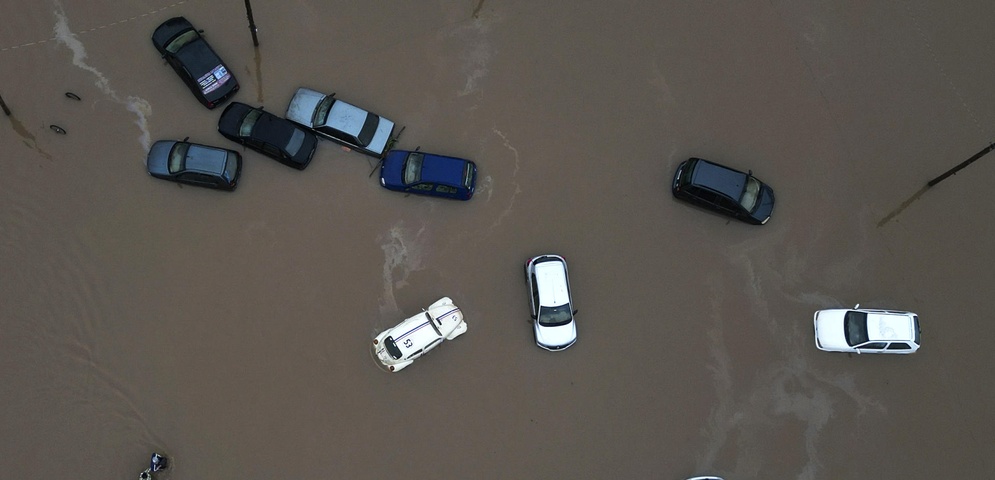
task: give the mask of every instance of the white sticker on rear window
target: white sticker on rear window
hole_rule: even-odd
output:
[[[231,78],[231,75],[223,65],[219,65],[197,80],[203,94],[207,94],[218,88]]]

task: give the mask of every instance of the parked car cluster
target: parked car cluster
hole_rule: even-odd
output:
[[[383,188],[409,193],[469,201],[474,193],[477,169],[475,163],[465,159],[416,151],[390,150],[397,139],[395,122],[348,103],[334,96],[306,88],[299,88],[289,104],[284,119],[257,107],[233,101],[225,108],[218,122],[218,130],[223,136],[296,169],[303,170],[311,163],[320,137],[381,160],[380,181]],[[174,17],[162,23],[152,34],[153,45],[201,103],[209,109],[214,109],[231,99],[239,89],[238,81],[225,64],[188,20],[182,17]],[[184,141],[159,141],[149,152],[147,162],[149,172],[153,177],[199,186],[230,191],[236,188],[242,165],[241,156],[233,151]]]
[[[230,103],[219,117],[218,130],[225,137],[301,171],[311,163],[320,137],[380,160],[380,184],[389,190],[468,201],[474,193],[477,173],[476,163],[465,159],[423,152],[391,149],[397,139],[395,122],[330,95],[306,88],[298,88],[282,118],[260,108],[237,102]],[[677,166],[671,187],[674,198],[754,225],[764,225],[770,220],[775,202],[773,189],[752,175],[708,160],[692,157]],[[859,304],[853,309],[832,309],[817,311],[814,318],[816,348],[824,351],[907,354],[917,351],[920,344],[919,316],[909,312],[887,310],[859,309]],[[152,34],[152,43],[169,65],[175,70],[200,103],[212,110],[230,100],[240,88],[236,78],[195,28],[182,16],[164,21]],[[565,350],[577,341],[577,330],[566,261],[560,255],[548,254],[529,258],[524,267],[535,343],[548,351]],[[461,310],[445,296],[421,312],[384,331],[373,340],[372,349],[379,362],[390,372],[398,372],[446,340],[452,340],[468,331]],[[236,189],[243,162],[239,152],[184,141],[158,140],[150,149],[147,161],[148,173],[156,178],[229,191]]]

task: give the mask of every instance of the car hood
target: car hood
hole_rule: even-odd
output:
[[[152,41],[158,50],[163,51],[166,43],[180,33],[193,28],[191,23],[183,17],[174,17],[164,22],[153,32]]]
[[[232,102],[223,112],[218,123],[218,128],[220,132],[226,135],[237,137],[242,137],[239,133],[242,121],[245,117],[253,108],[248,105],[237,102]]]
[[[320,102],[326,95],[310,89],[304,88],[299,88],[292,99],[287,109],[286,118],[290,120],[310,128],[314,127],[312,120],[314,112]]]
[[[150,174],[169,175],[168,166],[168,162],[169,154],[173,147],[178,142],[169,140],[161,140],[153,144],[148,154],[147,161],[147,167]]]
[[[822,348],[829,349],[850,349],[852,348],[846,341],[844,330],[844,320],[847,309],[832,309],[830,310],[823,310],[816,312],[814,320],[815,326],[815,332],[818,343]]]
[[[402,175],[404,163],[407,157],[412,152],[403,150],[392,150],[387,154],[382,163],[381,168],[381,175],[382,185],[389,186],[403,187]]]
[[[576,340],[577,335],[576,330],[576,323],[572,321],[566,324],[557,326],[542,326],[538,322],[534,322],[535,326],[535,333],[537,342],[542,347],[556,350],[565,348],[573,344]]]
[[[775,199],[772,189],[765,184],[761,190],[761,197],[756,208],[751,215],[758,221],[765,224],[769,219],[772,213],[774,207]]]

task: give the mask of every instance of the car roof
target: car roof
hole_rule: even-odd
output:
[[[277,146],[282,149],[287,147],[288,142],[294,131],[299,129],[294,124],[287,120],[276,116],[263,110],[253,129],[251,135],[252,137]]]
[[[463,189],[463,177],[466,166],[470,161],[458,158],[434,154],[425,153],[421,173],[422,182],[423,181],[447,185]]]
[[[390,335],[400,351],[402,352],[402,359],[405,359],[415,352],[423,348],[437,339],[441,338],[434,325],[428,313],[424,311],[409,318],[391,330]],[[408,343],[404,340],[412,340]]]
[[[870,341],[913,341],[914,337],[914,330],[913,323],[910,317],[904,314],[885,314],[878,312],[867,312],[867,321],[868,337]]]
[[[540,306],[554,307],[566,304],[570,301],[569,297],[566,265],[564,261],[555,257],[547,257],[536,262],[533,267],[536,278],[536,282],[539,294],[539,302]]]
[[[325,123],[326,126],[330,127],[354,136],[359,136],[369,114],[367,111],[343,101],[336,99],[332,105]]]
[[[191,143],[185,160],[186,171],[196,171],[215,174],[223,174],[228,157],[228,152],[222,149]]]
[[[206,41],[201,37],[198,38],[185,45],[176,53],[176,57],[184,64],[196,81],[203,75],[211,71],[223,63],[219,56],[213,51]]]
[[[744,190],[747,177],[745,173],[702,159],[696,159],[697,161],[691,176],[691,183],[698,186],[702,186],[725,195],[734,200],[738,201]]]

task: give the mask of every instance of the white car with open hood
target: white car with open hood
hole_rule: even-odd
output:
[[[397,372],[408,366],[415,360],[440,344],[445,340],[452,340],[466,332],[467,327],[461,311],[449,297],[443,297],[428,307],[428,309],[403,321],[398,325],[379,334],[373,341],[373,350],[378,360],[391,372]]]
[[[858,304],[852,309],[830,309],[817,311],[814,316],[815,341],[818,349],[826,351],[864,353],[909,354],[916,352],[920,346],[920,326],[918,316],[912,312],[871,309],[860,309]]]

